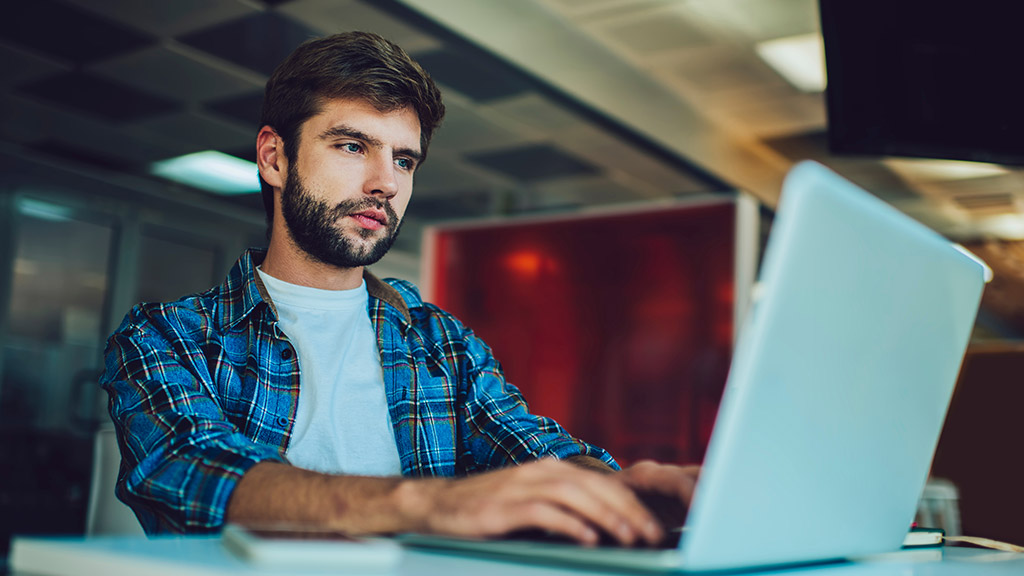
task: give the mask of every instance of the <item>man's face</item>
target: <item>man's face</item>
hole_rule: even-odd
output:
[[[288,166],[287,178],[282,195],[282,215],[289,234],[299,248],[315,260],[338,267],[349,268],[369,265],[382,258],[394,242],[411,195],[414,171],[421,156],[419,141],[420,132],[418,116],[409,108],[382,114],[371,105],[359,100],[332,100],[325,104],[323,110],[303,124],[296,158]]]

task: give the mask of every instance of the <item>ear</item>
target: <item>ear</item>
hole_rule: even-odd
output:
[[[284,152],[283,141],[271,126],[263,126],[257,135],[257,152],[256,157],[260,175],[268,184],[275,188],[280,189],[284,187],[287,170],[287,159]]]

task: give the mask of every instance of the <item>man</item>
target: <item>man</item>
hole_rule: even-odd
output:
[[[244,524],[291,522],[326,526],[355,533],[424,532],[483,537],[536,527],[595,545],[602,532],[627,545],[658,542],[664,532],[636,493],[653,492],[686,503],[693,489],[696,470],[646,462],[619,472],[608,453],[569,436],[556,422],[530,414],[516,389],[506,382],[488,347],[450,315],[421,300],[414,286],[403,281],[380,281],[363,270],[391,247],[411,196],[413,176],[444,113],[439,92],[427,74],[396,45],[375,35],[349,32],[304,44],[279,66],[267,84],[257,155],[270,229],[269,248],[246,251],[220,287],[170,303],[136,305],[109,341],[103,383],[123,454],[116,494],[133,509],[148,533],[217,531],[227,521]]]

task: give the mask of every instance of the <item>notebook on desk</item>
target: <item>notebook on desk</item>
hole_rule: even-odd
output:
[[[509,541],[474,541],[415,535],[406,538],[408,544],[541,561],[623,567],[638,570],[721,570],[820,562],[899,550],[914,517],[973,325],[988,270],[984,264],[947,240],[820,165],[804,161],[787,175],[767,246],[755,298],[737,346],[698,485],[678,547],[668,550],[586,548],[562,544]]]

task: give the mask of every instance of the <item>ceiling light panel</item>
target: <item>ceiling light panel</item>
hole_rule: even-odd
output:
[[[261,191],[257,165],[217,151],[207,150],[153,163],[149,171],[154,175],[214,193],[228,195],[247,194]]]
[[[762,59],[785,79],[802,92],[823,92],[826,86],[826,78],[823,43],[820,33],[811,33],[765,41],[755,45],[756,52]]]

